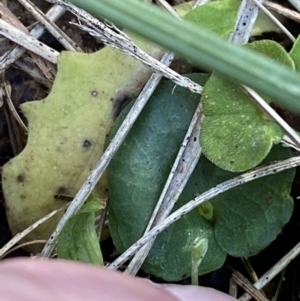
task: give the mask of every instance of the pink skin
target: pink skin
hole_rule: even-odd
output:
[[[186,286],[160,286],[147,281],[93,266],[59,260],[43,260],[21,259],[0,261],[0,284],[1,300],[10,301],[34,301],[38,300],[49,301],[144,301],[162,300],[167,301],[232,301],[236,300],[226,295],[211,289],[202,287]]]

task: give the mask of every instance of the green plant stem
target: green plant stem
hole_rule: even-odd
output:
[[[194,285],[198,286],[199,285],[198,278],[198,270],[201,263],[208,249],[208,240],[205,238],[197,237],[192,248],[191,256],[192,260],[191,265],[192,265],[191,274],[191,284]]]
[[[300,112],[300,78],[299,74],[291,71],[279,64],[273,62],[269,59],[242,47],[235,46],[218,37],[210,32],[193,24],[184,21],[180,21],[151,5],[135,0],[70,0],[73,4],[86,10],[99,18],[104,18],[129,29],[179,54],[205,69],[215,71],[244,84],[260,92],[270,96],[280,105],[290,109]]]

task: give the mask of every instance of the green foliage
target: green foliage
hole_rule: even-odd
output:
[[[149,101],[122,145],[108,167],[109,196],[110,200],[109,205],[110,230],[114,243],[119,251],[124,251],[142,236],[165,182],[194,112],[199,102],[199,95],[193,94],[187,90],[180,87],[175,87],[171,81],[165,81],[160,84]],[[201,274],[214,270],[221,266],[225,259],[226,255],[215,242],[212,225],[205,220],[200,218],[196,209],[185,216],[158,236],[155,243],[142,268],[147,272],[170,281],[181,279],[191,274],[191,263],[190,256],[193,243],[197,237],[207,238],[209,242],[209,250],[200,267]],[[108,138],[112,138],[128,110],[127,107],[116,122]],[[208,77],[204,75],[193,75],[189,77],[202,85]],[[190,195],[181,200],[176,207],[180,206],[190,200]]]
[[[103,260],[98,238],[95,228],[95,212],[96,212],[103,208],[99,199],[95,198],[87,202],[78,213],[71,217],[63,229],[58,239],[57,254],[58,258],[60,258],[98,265],[103,265]]]
[[[196,8],[187,14],[184,18],[186,20],[203,27],[212,31],[220,36],[226,36],[230,34],[233,30],[235,25],[236,19],[237,11],[240,5],[240,0],[223,0],[219,1],[208,2],[206,5],[200,6]],[[226,16],[226,18],[223,17]]]
[[[212,221],[214,216],[213,206],[211,202],[210,201],[206,201],[206,202],[202,204],[197,207],[199,214],[205,218],[206,219],[210,221]]]
[[[205,238],[199,238],[199,237],[195,239],[192,249],[191,253],[192,263],[191,280],[191,284],[194,285],[199,285],[198,280],[198,270],[200,265],[203,260],[203,259],[206,254],[208,247],[208,240]]]
[[[256,166],[267,156],[273,144],[280,142],[283,135],[283,131],[277,123],[269,119],[249,98],[238,85],[231,82],[220,77],[213,75],[204,87],[202,99],[205,118],[201,126],[200,141],[203,151],[207,158],[220,167],[227,170],[234,171],[244,171]]]
[[[214,211],[214,235],[219,246],[227,253],[232,256],[245,257],[255,255],[261,251],[273,241],[281,231],[282,228],[289,220],[293,210],[293,201],[290,195],[291,187],[295,173],[295,170],[288,170],[283,172],[250,182],[228,191],[215,198],[211,201]],[[218,168],[202,157],[186,189],[194,190],[199,194],[220,183],[232,178],[234,174]],[[292,155],[290,150],[280,146],[275,146],[263,163],[280,160],[288,158]]]
[[[220,167],[227,170],[236,172],[245,171],[256,166],[266,157],[273,145],[280,142],[284,133],[280,126],[257,107],[239,85],[219,76],[213,75],[204,86],[202,95],[203,111],[205,115],[205,119],[202,123],[200,138],[200,143],[207,158]],[[261,40],[246,46],[292,69],[294,69],[294,62],[282,47],[278,43],[271,41]]]
[[[299,72],[300,70],[300,37],[298,37],[296,41],[295,41],[292,49],[290,53],[291,58],[294,60],[295,66],[296,71]]]
[[[222,37],[226,37],[233,32],[236,21],[237,15],[238,10],[241,4],[241,0],[218,0],[209,2],[194,9],[185,16],[184,19],[204,28],[210,30],[215,33]],[[259,13],[253,29],[250,35],[260,35],[265,32],[272,31],[279,31],[277,25],[263,12]],[[280,15],[278,14],[275,16],[280,20]]]
[[[199,214],[197,209],[184,216],[158,236],[142,268],[148,273],[153,274],[166,280],[173,281],[187,277],[191,272],[190,255],[196,237],[208,239],[208,250],[199,268],[199,274],[203,274],[216,269],[222,265],[227,253],[237,256],[249,256],[257,253],[277,237],[282,227],[288,220],[291,214],[293,205],[289,192],[294,172],[290,170],[238,187],[210,201],[213,207],[211,220]],[[110,206],[109,204],[111,234],[118,251],[124,251],[142,236],[171,168],[173,162],[184,137],[185,133],[198,102],[198,96],[178,87],[174,88],[173,82],[165,81],[160,84],[110,164],[108,171]],[[232,173],[220,169],[202,156],[180,198],[175,206],[174,210],[185,204],[196,196],[221,182],[233,177]],[[279,146],[268,156],[268,161],[283,159],[290,155],[290,151]],[[108,138],[112,138],[128,110],[121,113]],[[189,77],[202,84],[206,78],[201,75],[193,75]]]

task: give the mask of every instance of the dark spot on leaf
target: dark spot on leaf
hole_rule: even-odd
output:
[[[25,175],[26,174],[22,173],[20,174],[16,177],[17,181],[17,182],[22,183],[24,183],[25,179]]]
[[[94,90],[92,91],[91,92],[91,96],[96,97],[98,95],[98,91]]]
[[[61,194],[62,195],[68,195],[70,194],[68,189],[66,187],[62,186],[58,187],[58,188],[54,194],[55,199],[56,198],[59,198]]]
[[[234,164],[234,161],[232,160],[231,159],[230,164]]]
[[[113,109],[113,114],[115,118],[119,115],[124,108],[129,104],[132,99],[129,95],[124,93],[125,94],[120,94],[113,100],[114,104]]]
[[[84,140],[83,145],[82,143],[82,147],[86,148],[90,148],[92,144],[89,140]]]

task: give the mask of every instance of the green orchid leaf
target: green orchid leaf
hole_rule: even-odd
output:
[[[213,199],[207,204],[190,212],[159,234],[142,267],[145,272],[170,281],[177,281],[191,275],[191,264],[190,255],[194,247],[195,239],[207,239],[208,249],[198,271],[200,275],[219,268],[224,262],[226,253],[237,256],[249,256],[257,253],[274,240],[290,217],[294,205],[289,194],[295,170],[289,170],[235,188]],[[120,252],[124,251],[142,236],[171,168],[194,111],[199,101],[197,96],[184,89],[177,87],[169,80],[160,84],[108,167],[110,230],[115,245]],[[200,194],[220,183],[233,177],[233,173],[221,169],[202,156],[184,190],[174,208],[174,211]],[[291,150],[276,145],[271,151],[265,162],[284,159],[291,156]],[[109,134],[106,145],[112,138],[129,110],[129,106],[120,115]],[[189,77],[203,85],[205,78],[195,74]]]
[[[161,82],[108,167],[109,199],[109,222],[111,234],[115,245],[120,252],[124,251],[142,236],[159,197],[198,103],[199,103],[199,95],[193,94],[169,81]],[[187,277],[191,274],[191,251],[196,237],[208,239],[209,244],[208,251],[201,264],[199,274],[203,274],[216,269],[222,265],[225,259],[226,255],[216,243],[213,233],[213,227],[207,220],[199,218],[197,208],[178,221],[158,236],[142,268],[146,272],[169,281],[175,281]],[[129,108],[120,115],[113,127],[107,142],[113,137]],[[202,85],[207,79],[207,75],[193,75],[189,77]],[[176,208],[190,200],[192,193],[178,201]]]
[[[103,208],[98,198],[89,201],[82,207],[80,211],[69,220],[63,229],[59,237],[57,249],[58,253],[58,258],[66,259],[99,265],[103,265],[103,260],[98,239],[95,228],[95,213]]]
[[[298,37],[294,43],[294,44],[290,53],[291,58],[292,58],[295,64],[295,68],[299,73],[300,69],[300,37]]]
[[[290,191],[295,173],[295,169],[290,169],[280,173],[259,179],[237,187],[226,192],[210,200],[211,205],[213,209],[213,217],[211,221],[214,225],[214,236],[221,248],[230,255],[247,257],[257,254],[272,242],[281,231],[283,226],[288,222],[293,211],[293,201],[290,195]],[[185,197],[185,193],[190,193],[191,198],[202,193],[210,188],[215,186],[236,176],[236,174],[220,169],[202,156],[191,177],[181,197]],[[273,161],[288,159],[292,154],[289,149],[279,146],[274,146],[271,151],[263,163],[267,163]],[[206,217],[198,214],[200,220]]]
[[[200,143],[207,158],[220,167],[226,170],[238,172],[247,170],[256,166],[266,157],[273,145],[280,142],[284,133],[280,126],[255,105],[247,94],[236,84],[226,79],[213,74],[204,87],[202,95],[203,109],[205,116],[201,130],[200,139]],[[271,41],[259,41],[246,46],[259,52],[293,69],[294,64],[290,57],[280,45]]]
[[[212,203],[214,207],[215,223],[214,231],[216,240],[222,249],[230,255],[240,257],[246,257],[255,255],[261,251],[271,243],[280,234],[283,227],[289,220],[293,211],[293,200],[290,196],[290,192],[295,173],[295,169],[289,170],[257,180],[248,183],[231,190],[213,199]],[[280,146],[275,146],[266,159],[265,162],[287,159],[292,155],[290,150]],[[233,177],[228,172],[216,170],[219,181],[223,181]],[[211,168],[211,172],[215,171]]]

